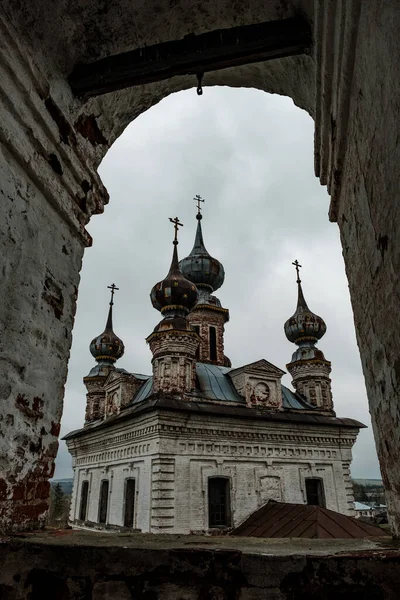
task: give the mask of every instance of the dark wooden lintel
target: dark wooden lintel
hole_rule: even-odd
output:
[[[77,96],[91,97],[126,88],[155,82],[182,75],[196,74],[305,53],[312,44],[310,26],[300,17],[283,20],[274,21],[213,31],[199,35],[189,34],[181,40],[161,43],[156,45],[133,50],[119,55],[111,56],[89,64],[78,65],[70,75],[69,80],[73,93]]]

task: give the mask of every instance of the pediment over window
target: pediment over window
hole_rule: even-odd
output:
[[[264,359],[259,360],[254,362],[235,369],[233,369],[229,372],[229,376],[235,376],[240,373],[244,372],[245,373],[263,374],[270,377],[275,378],[281,378],[286,372]]]

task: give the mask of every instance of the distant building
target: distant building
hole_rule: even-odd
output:
[[[370,506],[357,501],[354,503],[355,505],[356,518],[365,517],[373,519],[374,515],[374,511],[372,507]]]
[[[317,505],[348,515],[355,515],[350,470],[352,447],[362,424],[352,419],[337,418],[333,409],[330,374],[331,364],[316,346],[326,331],[325,321],[309,309],[303,294],[297,263],[298,304],[295,313],[284,325],[285,334],[297,347],[287,367],[292,376],[294,391],[280,384],[284,371],[263,359],[233,369],[224,349],[224,329],[230,314],[214,294],[224,281],[224,268],[205,248],[199,211],[194,247],[189,255],[178,263],[177,219],[171,267],[166,277],[151,290],[151,303],[163,316],[147,339],[152,353],[152,375],[144,375],[117,368],[114,363],[124,353],[124,344],[112,330],[113,287],[106,330],[91,342],[90,349],[97,363],[84,379],[87,390],[86,420],[84,427],[65,436],[73,458],[74,480],[70,520],[76,526],[137,528],[144,532],[188,533],[236,526],[270,499],[282,502]],[[236,272],[237,285],[241,285],[240,274]]]

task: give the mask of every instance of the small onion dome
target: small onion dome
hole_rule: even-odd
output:
[[[198,222],[194,246],[191,252],[188,256],[181,260],[180,267],[183,275],[197,286],[209,286],[213,292],[220,288],[224,282],[225,274],[223,266],[218,260],[210,256],[204,245],[201,224],[202,214],[196,216]]]
[[[304,297],[302,290],[301,284],[298,280],[298,302],[296,310],[293,316],[287,320],[284,326],[285,333],[288,340],[293,343],[300,344],[307,341],[315,343],[322,338],[326,331],[326,325],[323,319],[314,313],[309,309]]]
[[[93,357],[99,362],[111,364],[123,356],[124,352],[124,345],[121,339],[113,332],[112,317],[112,304],[110,304],[109,312],[105,330],[102,334],[93,339],[90,345],[90,351]]]
[[[196,286],[190,281],[183,276],[179,266],[177,250],[177,242],[174,241],[174,247],[171,265],[169,272],[165,279],[156,284],[151,291],[150,296],[153,307],[162,312],[171,310],[178,311],[183,310],[186,315],[196,304],[198,297],[198,292]]]

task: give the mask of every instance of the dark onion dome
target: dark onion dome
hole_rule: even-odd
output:
[[[124,355],[124,345],[121,339],[113,332],[112,317],[112,309],[113,303],[110,301],[110,305],[106,327],[103,333],[93,339],[90,345],[90,352],[97,362],[112,364]]]
[[[293,316],[287,320],[284,326],[285,333],[288,340],[299,345],[306,341],[315,343],[322,338],[325,333],[327,328],[323,319],[319,316],[315,314],[309,309],[304,297],[300,281],[298,279],[298,301],[296,310]]]
[[[211,291],[215,291],[221,287],[224,281],[225,275],[223,265],[216,259],[210,256],[204,245],[201,223],[202,215],[197,213],[196,217],[198,222],[194,245],[190,254],[180,261],[180,267],[183,275],[197,286],[209,286]]]
[[[183,311],[185,315],[196,305],[198,297],[198,292],[196,286],[190,281],[183,276],[179,266],[177,248],[177,241],[174,241],[174,247],[172,260],[170,269],[166,277],[152,288],[150,295],[152,306],[163,313],[166,311]]]

